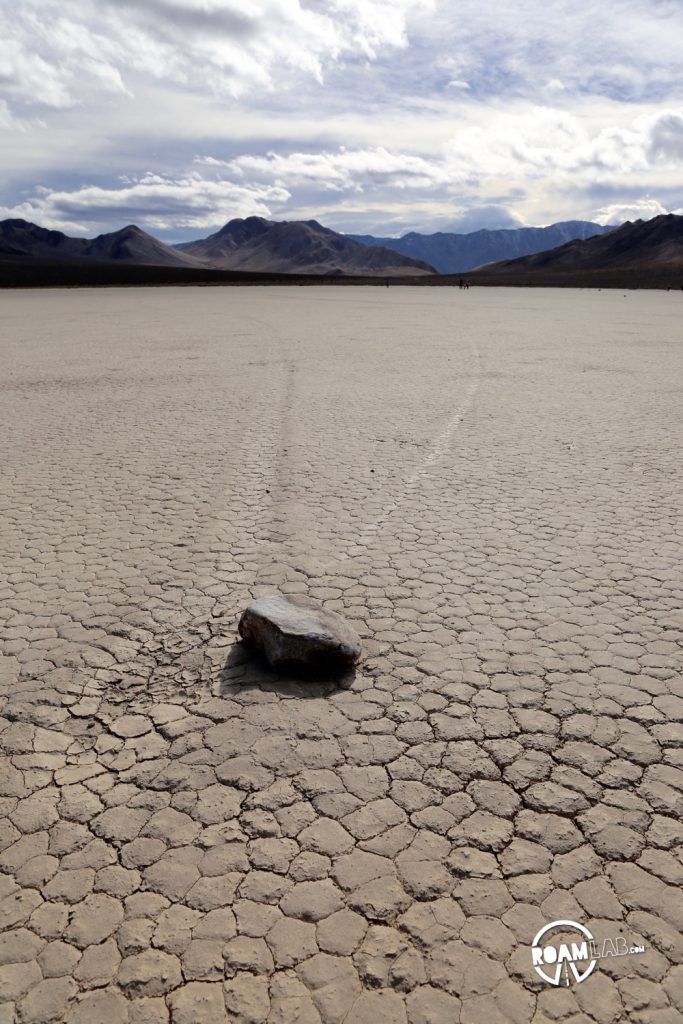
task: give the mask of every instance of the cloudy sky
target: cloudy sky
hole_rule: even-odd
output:
[[[679,0],[603,0],[592,4],[563,0],[101,0],[0,0],[0,217],[21,217],[75,234],[91,235],[135,222],[169,242],[204,236],[235,216],[261,215],[275,219],[315,218],[338,230],[394,235],[410,230],[470,230],[584,218],[613,223],[683,208],[683,3]]]

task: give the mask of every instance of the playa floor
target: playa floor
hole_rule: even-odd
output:
[[[680,1022],[683,1011],[682,529],[683,295],[675,293],[392,288],[207,288],[5,292],[0,295],[2,478],[0,509],[1,842],[0,1022],[83,1024],[478,1024]],[[277,677],[237,643],[236,621],[251,597],[272,592],[307,593],[346,615],[364,638],[363,662],[344,686]],[[601,945],[619,935],[645,952],[601,959],[586,981],[549,985],[533,967],[531,943],[540,928],[559,919],[582,924]]]

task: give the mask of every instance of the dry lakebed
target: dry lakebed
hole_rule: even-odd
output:
[[[546,1024],[675,1024],[683,1019],[683,693],[682,425],[683,419],[683,293],[538,289],[160,288],[4,292],[0,298],[2,481],[0,492],[0,745],[0,1024]],[[237,620],[252,599],[274,594],[306,595],[345,617],[362,641],[362,658],[344,682],[274,672],[239,640]],[[535,935],[555,921],[569,921],[640,952],[598,958],[590,977],[547,983],[531,950]]]

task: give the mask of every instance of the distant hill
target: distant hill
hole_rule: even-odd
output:
[[[59,231],[46,229],[21,219],[11,219],[0,222],[0,255],[55,260],[83,260],[112,261],[155,266],[200,266],[193,258],[166,245],[134,225],[130,225],[115,232],[99,235],[94,239],[72,238]]]
[[[86,250],[87,257],[103,261],[111,260],[143,265],[166,266],[200,266],[189,254],[182,253],[158,240],[134,225],[130,225],[118,231],[98,236],[89,243]]]
[[[0,224],[0,254],[4,256],[28,256],[44,259],[78,259],[113,260],[153,266],[200,266],[194,259],[164,244],[133,224],[107,234],[98,234],[97,239],[73,239],[61,231],[53,231],[26,220],[2,220]]]
[[[74,239],[59,231],[46,229],[21,219],[9,219],[0,222],[0,253],[4,256],[29,256],[50,259],[68,259],[81,257],[88,241],[84,239]]]
[[[471,275],[474,282],[509,284],[550,284],[606,287],[615,284],[637,287],[683,287],[683,216],[668,214],[646,221],[628,222],[604,235],[585,240],[577,240],[544,252],[517,259],[498,262],[482,268]]]
[[[369,235],[349,235],[348,237],[369,246],[383,246],[410,257],[426,261],[435,267],[439,273],[464,273],[491,262],[519,257],[549,249],[575,239],[584,239],[607,232],[614,228],[585,221],[565,221],[541,228],[526,228],[491,230],[485,229],[465,234],[439,232],[432,234],[409,233],[398,239],[377,237]]]
[[[232,220],[217,232],[206,238],[176,246],[179,251],[215,268],[256,272],[314,274],[344,274],[376,276],[435,274],[435,268],[426,262],[379,246],[362,244],[321,225],[316,221],[273,222],[259,217]]]

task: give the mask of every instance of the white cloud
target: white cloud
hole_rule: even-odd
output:
[[[519,114],[504,114],[485,127],[470,127],[457,134],[445,148],[445,162],[453,177],[469,174],[482,178],[512,175],[530,180],[563,178],[575,183],[625,179],[629,175],[649,172],[655,163],[670,169],[679,167],[683,161],[683,114],[671,111],[640,117],[630,124],[607,125],[591,133],[579,117],[560,109],[541,107]]]
[[[92,100],[93,93],[120,93],[129,90],[139,74],[201,92],[238,96],[251,89],[267,89],[296,72],[322,79],[325,67],[348,57],[375,59],[386,48],[401,48],[407,45],[407,19],[416,12],[430,12],[434,0],[324,0],[311,6],[297,0],[71,0],[22,0],[21,5],[0,0],[0,60],[8,99],[24,103],[63,107]]]
[[[612,204],[595,211],[591,219],[600,224],[620,224],[626,221],[649,220],[655,217],[672,212],[680,214],[682,210],[668,211],[658,200],[647,198],[630,203],[622,204],[618,203]]]
[[[293,188],[310,186],[324,191],[345,192],[391,189],[418,191],[436,189],[455,194],[485,192],[489,182],[510,178],[527,182],[582,186],[603,182],[625,182],[634,174],[647,174],[654,170],[676,170],[683,161],[683,115],[674,111],[640,117],[630,124],[607,125],[591,131],[580,118],[559,108],[537,107],[521,113],[500,115],[484,127],[472,126],[462,129],[434,155],[419,156],[382,147],[285,153],[272,151],[264,155],[242,155],[228,162],[198,156],[197,163],[220,167],[228,176],[243,181],[267,182]]]
[[[126,93],[117,62],[124,66],[125,50],[92,27],[80,21],[68,0],[62,5],[49,0],[40,5],[30,0],[22,5],[0,4],[0,62],[3,89],[9,102],[30,106],[62,108],[72,105],[82,98],[91,96],[93,89],[100,93]]]
[[[467,233],[483,229],[488,229],[492,230],[517,228],[526,226],[524,219],[509,209],[497,204],[489,204],[487,205],[474,205],[460,209],[449,219],[448,223],[441,225],[439,230],[461,233]]]
[[[165,231],[186,228],[213,228],[234,217],[255,215],[267,217],[290,198],[290,192],[279,186],[246,186],[219,179],[208,180],[197,173],[174,179],[150,173],[138,179],[122,182],[116,187],[85,186],[79,189],[55,191],[45,188],[37,190],[34,197],[11,208],[0,206],[0,217],[18,217],[67,232],[88,233],[118,228],[131,220],[146,228]]]
[[[264,156],[245,155],[225,163],[199,158],[199,162],[221,165],[230,173],[241,179],[271,180],[288,185],[314,184],[331,191],[362,190],[367,187],[388,186],[399,189],[412,188],[426,188],[446,184],[449,179],[446,169],[434,161],[401,153],[392,153],[382,147],[352,150],[342,147],[336,152],[325,151],[316,153],[297,152],[285,155],[271,152]]]

